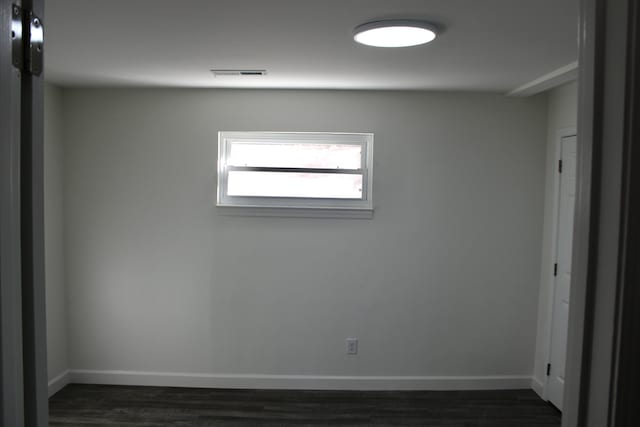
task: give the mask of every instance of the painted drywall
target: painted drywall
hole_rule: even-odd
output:
[[[47,340],[48,378],[51,381],[63,374],[69,369],[68,360],[67,337],[67,317],[64,266],[64,235],[63,174],[64,154],[63,150],[62,107],[62,89],[48,84],[45,86],[44,105],[44,210],[45,232],[45,276],[46,298]]]
[[[545,178],[546,98],[514,99],[492,94],[393,92],[310,91],[66,89],[64,100],[65,152],[65,219],[71,367],[76,370],[229,375],[233,386],[234,375],[387,376],[466,376],[523,375],[531,379],[535,341]],[[223,130],[375,132],[373,193],[375,214],[371,220],[224,216],[215,208],[217,132]],[[357,337],[360,341],[358,356],[345,355],[346,337]]]
[[[548,360],[550,341],[550,326],[551,294],[553,290],[553,282],[552,271],[554,262],[552,257],[553,249],[553,227],[556,216],[554,200],[557,170],[557,152],[558,132],[570,129],[576,130],[577,124],[577,83],[573,82],[548,91],[547,147],[546,154],[546,174],[544,220],[541,264],[537,330],[533,387],[539,394],[544,395],[543,390],[546,379],[546,367]]]

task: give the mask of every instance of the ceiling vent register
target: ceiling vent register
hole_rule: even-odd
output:
[[[254,69],[250,70],[246,69],[213,69],[209,71],[211,71],[215,77],[234,76],[265,76],[268,72],[265,70],[258,70]]]

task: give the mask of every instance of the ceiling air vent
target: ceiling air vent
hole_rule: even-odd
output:
[[[215,77],[228,76],[263,76],[267,74],[266,70],[249,70],[227,69],[213,69],[209,71],[211,71]]]

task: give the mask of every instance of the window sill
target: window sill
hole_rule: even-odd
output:
[[[321,208],[315,207],[311,208],[293,207],[264,207],[242,206],[216,206],[217,214],[228,216],[272,217],[320,218],[365,219],[373,219],[373,209],[334,208]]]

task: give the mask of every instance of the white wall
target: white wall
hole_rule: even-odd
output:
[[[552,271],[554,262],[552,258],[553,240],[553,226],[556,216],[554,209],[555,182],[557,169],[557,153],[558,131],[577,128],[577,83],[573,82],[554,89],[548,92],[547,146],[546,155],[546,175],[544,221],[538,311],[538,317],[533,387],[541,396],[546,379],[546,366],[548,362],[550,339],[550,327],[551,293],[553,289],[553,282]]]
[[[63,217],[64,212],[63,201],[63,153],[62,104],[62,89],[46,84],[45,88],[44,123],[44,183],[45,251],[45,274],[47,331],[48,373],[49,382],[63,375],[68,369],[66,294],[65,289],[64,264]]]
[[[210,374],[214,379],[203,385],[219,385],[220,374],[230,375],[226,386],[239,385],[237,374],[340,376],[522,376],[531,379],[535,343],[545,171],[546,98],[514,99],[490,94],[321,91],[67,89],[64,96],[66,235],[67,241],[71,368],[100,371],[105,375],[77,373],[76,380],[127,381],[109,370]],[[221,216],[215,209],[216,169],[216,133],[220,130],[320,131],[375,132],[374,204],[376,208],[374,220],[264,218]],[[345,337],[360,338],[360,354],[345,356]]]

